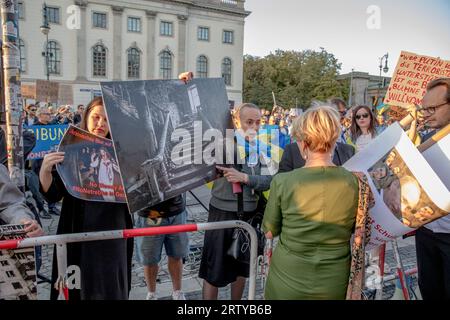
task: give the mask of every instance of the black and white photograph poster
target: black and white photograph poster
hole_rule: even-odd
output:
[[[11,250],[0,250],[0,300],[37,300],[36,275],[36,269],[35,252],[34,248],[20,248]],[[22,239],[27,237],[24,230],[24,225],[0,225],[0,241],[5,240]]]
[[[57,165],[57,170],[66,188],[71,195],[82,200],[125,203],[126,199],[123,187],[121,181],[120,170],[115,155],[113,145],[111,140],[94,135],[86,131],[74,126],[70,126],[60,143],[58,151],[65,152],[64,162]]]
[[[179,80],[157,80],[114,82],[102,82],[101,86],[112,137],[120,167],[130,213],[156,204],[216,179],[215,163],[205,158],[205,154],[214,156],[213,142],[224,137],[226,129],[230,124],[229,104],[224,81],[220,78],[195,79],[186,83]]]

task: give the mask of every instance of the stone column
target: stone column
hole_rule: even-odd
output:
[[[151,79],[155,77],[155,38],[157,30],[156,27],[156,18],[157,12],[146,10],[147,22],[147,46],[146,50],[147,60],[147,79]]]
[[[112,6],[113,16],[113,63],[109,65],[113,65],[113,80],[122,80],[121,73],[122,75],[122,58],[126,55],[122,51],[122,16],[124,8],[117,6]]]
[[[80,29],[77,30],[77,72],[76,81],[87,81],[87,54],[86,29],[86,13],[87,1],[79,0],[81,1],[75,1],[75,3],[80,9]]]
[[[189,16],[185,15],[178,15],[178,48],[178,71],[177,69],[178,74],[185,71],[186,65],[185,66],[186,52],[186,22]],[[173,75],[174,77],[177,75]]]

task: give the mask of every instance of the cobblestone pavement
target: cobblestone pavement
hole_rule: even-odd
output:
[[[203,232],[189,233],[189,238],[191,250],[189,255],[185,261],[183,275],[183,290],[188,300],[202,300],[202,279],[198,279],[198,273],[204,234]],[[187,199],[188,223],[198,223],[207,221],[207,213],[206,209],[209,203],[210,191],[205,187],[201,187],[194,190],[195,198],[191,193],[187,193]],[[135,254],[133,258],[132,279],[132,289],[130,295],[130,299],[135,300],[144,300],[146,296],[147,291],[143,273],[143,267],[136,261]],[[171,299],[172,289],[170,278],[167,268],[167,258],[163,250],[157,282],[157,295],[159,299]],[[403,263],[406,269],[414,267],[416,263],[416,259],[414,242],[414,238],[410,238],[403,240],[399,240],[399,248]],[[42,251],[42,264],[39,274],[50,279],[53,253],[53,246],[45,246]],[[388,244],[386,255],[386,273],[390,274],[395,271],[395,261],[392,249]],[[52,219],[42,220],[44,228],[47,234],[55,234],[58,221],[58,216],[52,216]],[[38,281],[38,299],[45,300],[49,299],[50,283],[41,281]],[[394,295],[395,289],[395,280],[384,284],[383,293],[383,299],[390,299]],[[260,300],[263,299],[263,280],[258,276],[256,286],[256,299]],[[219,300],[230,300],[230,289],[227,287],[219,289]],[[248,295],[248,285],[244,293],[244,300]],[[412,283],[417,284],[415,276]]]

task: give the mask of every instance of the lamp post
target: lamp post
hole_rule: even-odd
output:
[[[46,73],[47,81],[49,81],[50,76],[49,63],[49,59],[50,55],[48,45],[48,35],[50,31],[50,28],[48,20],[48,14],[47,10],[48,8],[44,2],[43,9],[43,24],[40,28],[41,32],[46,36],[46,40],[45,51],[41,53],[43,54],[41,55],[45,57]]]
[[[352,68],[351,74],[350,85],[349,94],[348,103],[348,107],[350,108],[353,102],[352,100],[353,88],[352,81],[353,83],[353,75],[354,69]]]
[[[381,57],[380,60],[379,68],[380,74],[380,81],[378,91],[378,98],[380,98],[380,93],[384,78],[383,80],[382,77],[382,70],[385,74],[386,73],[389,71],[388,64],[388,53],[387,53]],[[385,62],[384,68],[383,65],[383,59]]]

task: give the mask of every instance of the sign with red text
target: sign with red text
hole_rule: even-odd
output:
[[[57,170],[68,192],[73,196],[79,199],[90,201],[125,203],[126,200],[119,168],[115,154],[112,141],[92,134],[77,127],[70,126],[60,143],[58,150],[60,152],[65,152],[63,163],[57,165]]]
[[[427,84],[434,79],[442,77],[450,77],[450,61],[432,57],[420,55],[413,53],[402,51],[387,92],[385,98],[384,103],[390,105],[399,106],[405,108],[412,104],[421,105],[422,100],[426,92]]]

